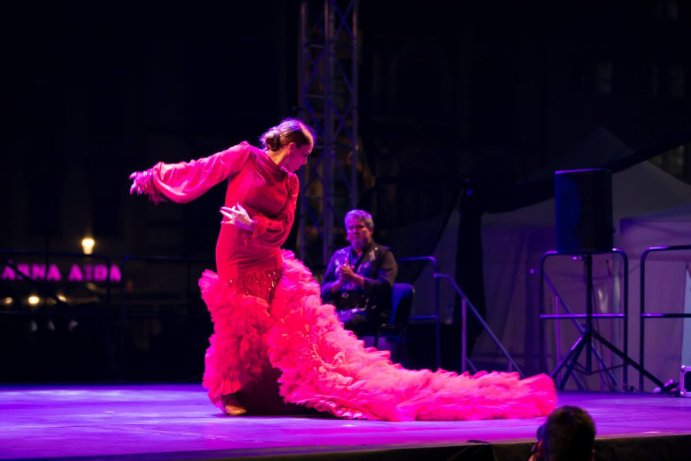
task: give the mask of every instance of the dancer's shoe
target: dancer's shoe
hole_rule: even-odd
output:
[[[239,416],[244,414],[248,411],[244,406],[241,405],[238,399],[236,394],[230,394],[222,396],[223,409],[226,415],[231,416]]]

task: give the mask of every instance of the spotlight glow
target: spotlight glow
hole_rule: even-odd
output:
[[[84,254],[88,255],[93,253],[93,250],[95,246],[95,240],[91,237],[86,237],[82,239],[81,243],[83,250]]]

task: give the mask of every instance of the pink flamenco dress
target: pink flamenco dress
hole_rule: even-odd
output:
[[[310,272],[291,252],[280,249],[293,223],[299,185],[296,175],[276,165],[264,151],[244,142],[209,157],[178,164],[158,164],[135,179],[153,201],[165,199],[178,203],[191,201],[222,181],[227,180],[226,207],[241,203],[256,223],[252,232],[227,224],[222,225],[216,247],[217,273],[205,270],[199,282],[203,298],[212,317],[214,329],[206,355],[203,383],[213,403],[222,408],[221,396],[245,392],[271,377],[283,402],[313,409],[340,417],[392,421],[527,418],[547,415],[554,409],[557,399],[553,380],[544,374],[521,380],[517,373],[499,372],[482,372],[472,375],[445,371],[409,370],[391,362],[388,352],[364,347],[363,342],[341,324],[332,305],[322,304],[319,286]],[[261,398],[261,393],[255,392],[252,398]]]

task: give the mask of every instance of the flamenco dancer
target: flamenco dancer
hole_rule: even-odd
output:
[[[225,204],[220,210],[223,217],[215,252],[217,274],[207,269],[198,282],[215,327],[206,355],[203,382],[211,401],[228,415],[242,415],[264,394],[251,391],[270,377],[278,388],[282,402],[332,414],[338,417],[393,421],[426,420],[457,420],[536,417],[549,414],[557,403],[553,381],[544,374],[521,380],[517,373],[496,372],[461,375],[443,370],[408,370],[390,361],[389,352],[368,348],[351,332],[344,329],[332,305],[322,304],[319,286],[308,269],[288,251],[280,249],[292,227],[300,183],[294,172],[304,165],[314,146],[314,133],[307,125],[297,119],[287,119],[260,136],[261,149],[244,142],[208,157],[176,164],[158,163],[148,170],[132,173],[131,194],[145,194],[155,203],[165,200],[183,204],[195,199],[222,181],[227,181]]]

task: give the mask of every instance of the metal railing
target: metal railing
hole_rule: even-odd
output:
[[[643,375],[662,387],[662,382],[644,368],[643,363],[634,361],[628,354],[628,258],[625,252],[616,248],[609,251],[597,252],[601,254],[617,254],[623,259],[623,312],[619,314],[593,314],[592,255],[596,253],[582,253],[586,268],[586,314],[556,314],[548,317],[560,319],[586,318],[586,326],[579,329],[580,335],[567,354],[550,374],[555,379],[563,367],[567,367],[566,372],[557,386],[562,389],[576,365],[580,353],[585,347],[586,353],[586,361],[585,372],[593,375],[591,356],[595,350],[592,345],[595,340],[608,349],[622,360],[623,384],[623,390],[629,390],[628,381],[628,366],[635,368],[640,374],[641,384]],[[592,327],[594,318],[615,319],[623,320],[623,350],[619,349]],[[543,291],[544,281],[544,266],[547,258],[555,255],[572,256],[579,256],[579,254],[551,251],[545,253],[541,259],[540,272],[540,310],[544,311],[544,295]],[[610,376],[616,384],[609,370],[605,367]],[[595,354],[597,359],[601,360],[600,356]]]
[[[641,367],[644,366],[645,349],[644,345],[645,331],[645,321],[650,319],[673,318],[691,318],[691,313],[653,312],[646,312],[646,300],[645,296],[646,282],[646,262],[649,256],[654,253],[663,253],[688,250],[691,250],[691,245],[677,245],[675,246],[653,246],[649,247],[642,253],[640,263],[640,323],[639,350]],[[640,372],[639,375],[639,386],[642,391],[644,383],[644,376],[649,378],[654,383],[661,388],[664,387],[664,383],[652,374]]]
[[[578,319],[586,318],[588,314],[574,314],[572,310],[560,294],[548,275],[543,274],[543,282],[554,296],[554,314],[540,314],[540,342],[541,354],[545,361],[544,364],[546,370],[548,365],[546,352],[544,348],[545,337],[543,324],[545,320],[556,320],[569,319],[578,331],[579,337],[585,333],[585,329]],[[610,368],[605,366],[604,358],[597,348],[592,349],[596,360],[602,367],[612,382],[617,382]],[[559,322],[554,323],[555,333],[555,359],[560,361],[561,357],[560,348],[561,336]],[[618,314],[593,314],[593,318],[615,319],[620,318],[624,315],[620,313]],[[574,379],[580,389],[585,389],[585,385],[580,380],[577,375],[574,375]],[[567,313],[557,313],[559,306]],[[542,308],[544,309],[543,303],[541,303]]]
[[[475,372],[477,369],[467,355],[467,313],[470,312],[480,324],[485,332],[490,336],[490,338],[499,349],[504,356],[508,363],[508,371],[516,370],[522,378],[526,376],[507,350],[476,308],[451,276],[447,274],[439,273],[435,277],[446,280],[452,287],[457,295],[461,300],[461,372],[466,372],[468,363]]]
[[[422,256],[418,257],[408,257],[398,259],[399,263],[412,262],[424,262],[430,264],[433,272],[433,288],[434,308],[435,316],[415,317],[416,320],[424,319],[435,320],[435,359],[437,368],[441,367],[441,295],[440,284],[442,280],[449,284],[453,290],[456,298],[461,300],[461,329],[460,362],[460,372],[466,372],[469,364],[473,372],[478,370],[468,357],[467,348],[468,312],[474,317],[482,327],[507,360],[509,371],[514,370],[524,377],[524,373],[472,303],[455,281],[453,277],[448,274],[439,272],[437,260],[432,256]]]
[[[592,267],[586,271],[586,305],[591,307],[582,314],[574,314],[565,302],[556,288],[545,274],[545,264],[548,259],[555,256],[570,257],[580,257],[588,265],[587,258],[591,258],[590,262],[591,266],[593,253],[568,253],[556,251],[549,251],[542,255],[540,265],[540,320],[555,320],[555,326],[558,326],[558,320],[571,320],[578,330],[579,338],[585,341],[586,357],[586,373],[593,374],[591,360],[593,355],[613,384],[617,382],[610,368],[606,366],[602,355],[593,345],[593,340],[599,340],[609,348],[611,344],[594,331],[593,320],[602,319],[622,320],[623,324],[623,352],[613,347],[613,352],[618,355],[628,357],[628,258],[625,252],[619,249],[614,248],[610,251],[596,252],[600,254],[617,255],[621,257],[624,268],[622,295],[622,313],[592,313],[593,294],[592,285]],[[555,310],[561,305],[567,313],[560,313],[548,314],[544,313],[544,287],[546,282],[555,297]],[[561,382],[560,387],[563,388],[575,365],[578,358],[578,353],[571,357],[564,360],[572,362]],[[624,387],[628,385],[627,371],[628,361],[624,359],[622,370],[622,375]],[[550,373],[555,379],[562,366],[567,364],[563,361]],[[544,330],[541,324],[541,347],[544,347]],[[579,388],[584,389],[582,382],[574,375],[576,381]],[[577,322],[578,319],[586,319],[586,325],[584,326]],[[571,353],[579,344],[575,344],[568,353]]]

